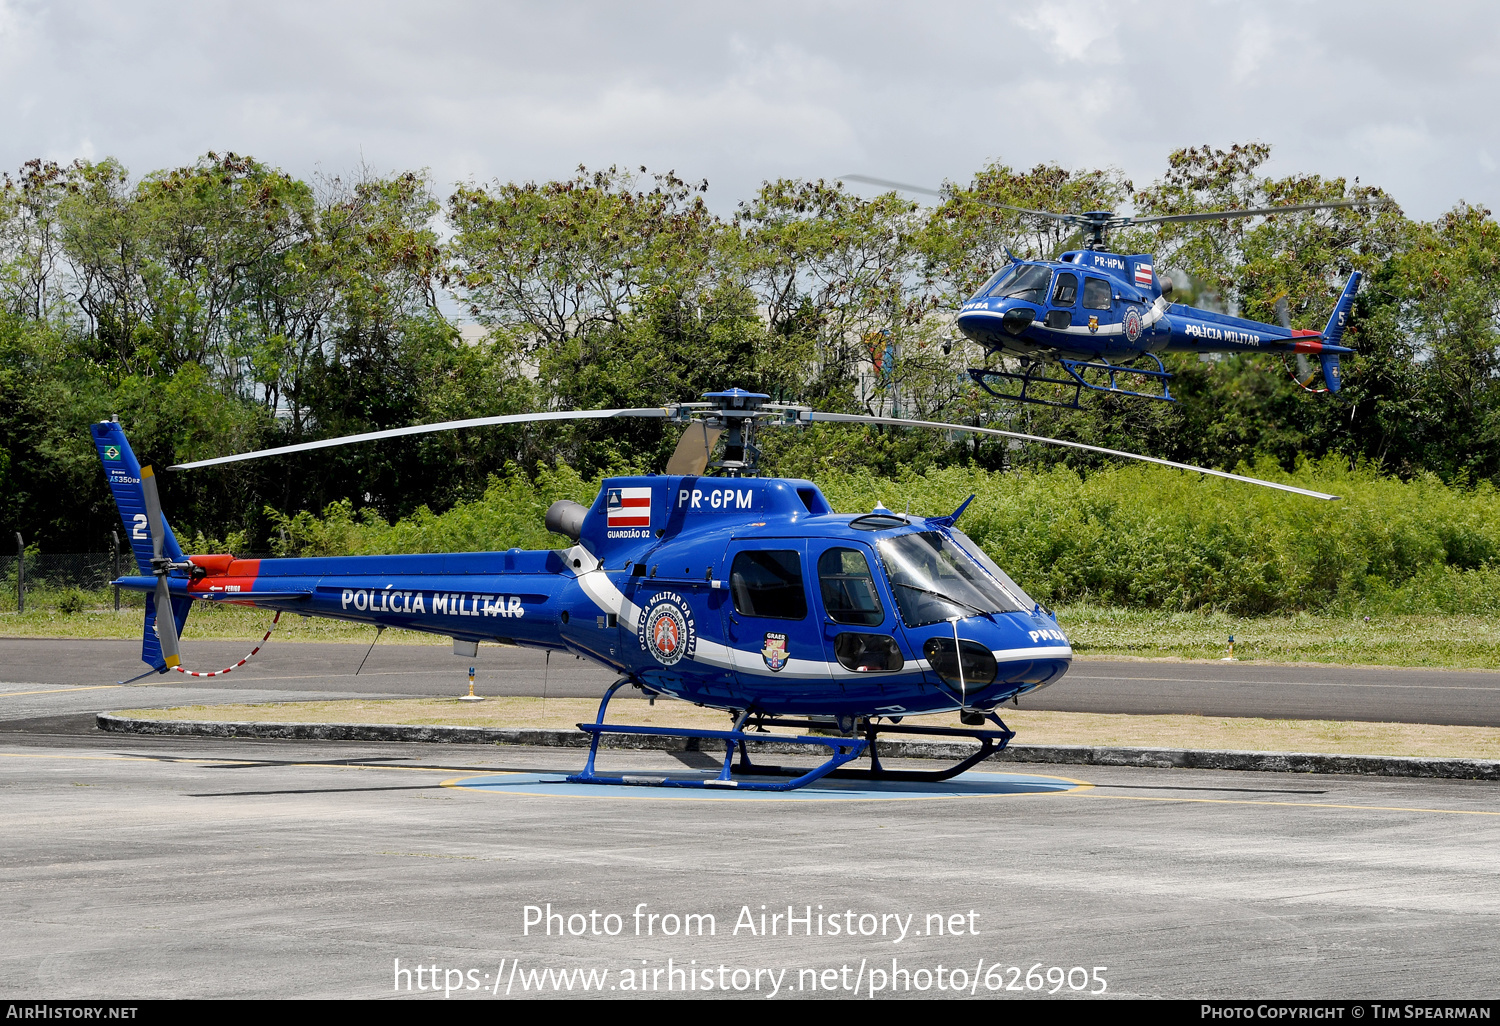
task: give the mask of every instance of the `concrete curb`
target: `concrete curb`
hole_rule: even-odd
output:
[[[1486,780],[1500,780],[1500,760],[1342,755],[1328,754],[1051,745],[1014,745],[990,759],[994,762],[1119,766]],[[179,721],[137,719],[105,712],[97,715],[97,727],[105,731],[164,736],[192,736],[465,744],[497,744],[586,749],[589,736],[574,730],[533,728],[491,728],[370,724]],[[600,747],[635,750],[723,752],[718,741],[650,736],[605,735]],[[881,757],[957,760],[973,752],[971,744],[883,740],[878,744]],[[758,751],[780,754],[807,754],[807,746],[767,741],[757,746]]]

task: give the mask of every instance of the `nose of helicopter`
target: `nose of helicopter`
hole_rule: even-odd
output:
[[[1034,690],[1052,683],[1061,678],[1071,665],[1074,650],[1055,619],[1037,609],[1029,612],[1008,614],[993,625],[997,643],[991,650],[997,660],[996,682],[1006,685],[1023,684],[1026,690]]]
[[[1023,300],[1007,298],[973,300],[963,305],[956,319],[956,325],[965,336],[984,346],[1013,345],[1040,315],[1041,308]]]
[[[990,708],[1018,694],[1033,691],[1058,681],[1069,669],[1074,652],[1065,634],[1051,617],[1038,611],[997,614],[991,618],[971,617],[957,622],[955,633],[951,628],[935,634],[923,646],[929,665],[951,688],[962,689],[971,707]],[[962,655],[961,666],[953,659],[953,633],[957,634]]]

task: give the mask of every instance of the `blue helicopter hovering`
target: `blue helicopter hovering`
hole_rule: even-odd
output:
[[[756,477],[756,430],[839,422],[935,428],[1085,449],[1325,499],[1336,496],[1136,454],[984,427],[821,412],[736,389],[703,395],[704,401],[654,408],[544,412],[419,425],[181,464],[182,470],[435,431],[525,422],[653,417],[685,427],[665,474],[607,478],[591,506],[560,500],[546,512],[545,527],[573,543],[555,550],[241,560],[231,554],[185,555],[163,515],[153,468],[139,464],[117,419],[91,425],[92,436],[141,572],[115,583],[147,593],[142,656],[150,674],[180,668],[179,639],[193,601],[224,602],[449,636],[456,654],[474,657],[479,642],[499,642],[580,655],[619,673],[592,723],[578,724],[593,740],[578,782],[789,790],[831,773],[874,779],[946,779],[1005,747],[1014,735],[995,711],[1003,702],[1059,681],[1070,665],[1073,650],[1056,620],[956,526],[971,498],[947,515],[915,516],[878,508],[860,515],[836,513],[812,481]],[[594,767],[600,740],[606,734],[666,735],[724,742],[724,765],[717,777],[684,779],[601,774]],[[609,724],[604,721],[611,698],[624,686],[729,712],[730,730],[707,730]],[[874,742],[889,732],[979,740],[973,755],[940,772],[894,772],[881,766]],[[746,744],[768,740],[771,726],[805,731],[773,738],[827,754],[815,769],[781,770],[751,763]],[[957,711],[963,728],[903,724],[908,717]],[[869,769],[841,768],[865,755]]]
[[[1341,343],[1362,274],[1352,272],[1322,332],[1291,328],[1284,299],[1278,306],[1280,324],[1274,325],[1172,303],[1173,281],[1157,273],[1152,254],[1123,255],[1105,251],[1105,233],[1113,229],[1174,222],[1214,221],[1355,206],[1352,200],[1135,218],[1106,211],[1065,214],[984,201],[988,205],[1058,222],[1087,233],[1086,248],[1061,253],[1055,260],[1023,261],[1006,251],[1012,260],[959,307],[955,327],[1000,362],[967,371],[974,382],[996,398],[1078,409],[1085,390],[1175,402],[1160,353],[1255,353],[1296,357],[1299,371],[1292,376],[1303,390],[1336,393],[1342,388],[1340,357],[1354,351]],[[936,190],[859,175],[844,175],[842,179],[937,196]],[[1320,390],[1309,387],[1314,376],[1308,357],[1318,358],[1325,384]],[[1045,397],[1059,392],[1060,385],[1066,401]]]

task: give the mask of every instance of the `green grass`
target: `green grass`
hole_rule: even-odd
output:
[[[141,639],[144,608],[122,608],[118,615],[108,606],[66,615],[54,609],[31,609],[19,616],[13,612],[0,613],[0,637],[46,637],[91,639]],[[259,609],[201,603],[193,606],[184,634],[185,643],[195,639],[257,641],[271,624],[275,612]],[[320,642],[369,642],[375,638],[375,629],[369,625],[289,614],[283,614],[271,641]],[[390,628],[382,636],[382,643],[448,645],[451,640],[447,637]]]
[[[1199,659],[1219,659],[1228,654],[1228,638],[1234,636],[1234,657],[1247,662],[1299,662],[1418,667],[1500,669],[1500,618],[1475,615],[1406,615],[1359,617],[1300,614],[1281,616],[1241,617],[1220,613],[1172,613],[1079,606],[1058,610],[1059,620],[1079,656]]]
[[[1058,610],[1059,621],[1080,657],[1218,659],[1226,654],[1229,635],[1235,638],[1235,656],[1245,662],[1298,662],[1421,667],[1500,669],[1500,617],[1469,615],[1419,615],[1350,617],[1304,614],[1281,616],[1241,617],[1220,613],[1171,613],[1075,605]],[[138,608],[114,613],[106,609],[66,615],[53,610],[28,611],[24,616],[0,613],[0,636],[139,639],[142,613]],[[194,607],[184,639],[258,640],[274,615],[263,610],[201,604]],[[375,637],[370,626],[285,614],[273,637],[274,641],[367,642]],[[381,643],[447,645],[447,637],[390,629]]]

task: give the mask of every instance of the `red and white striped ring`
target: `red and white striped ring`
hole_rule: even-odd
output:
[[[230,673],[235,669],[242,666],[258,653],[260,649],[269,638],[280,618],[282,611],[277,611],[272,623],[259,643],[243,658],[233,665],[220,671],[208,672],[189,671],[180,666],[173,667],[176,671],[192,677],[210,678]]]

